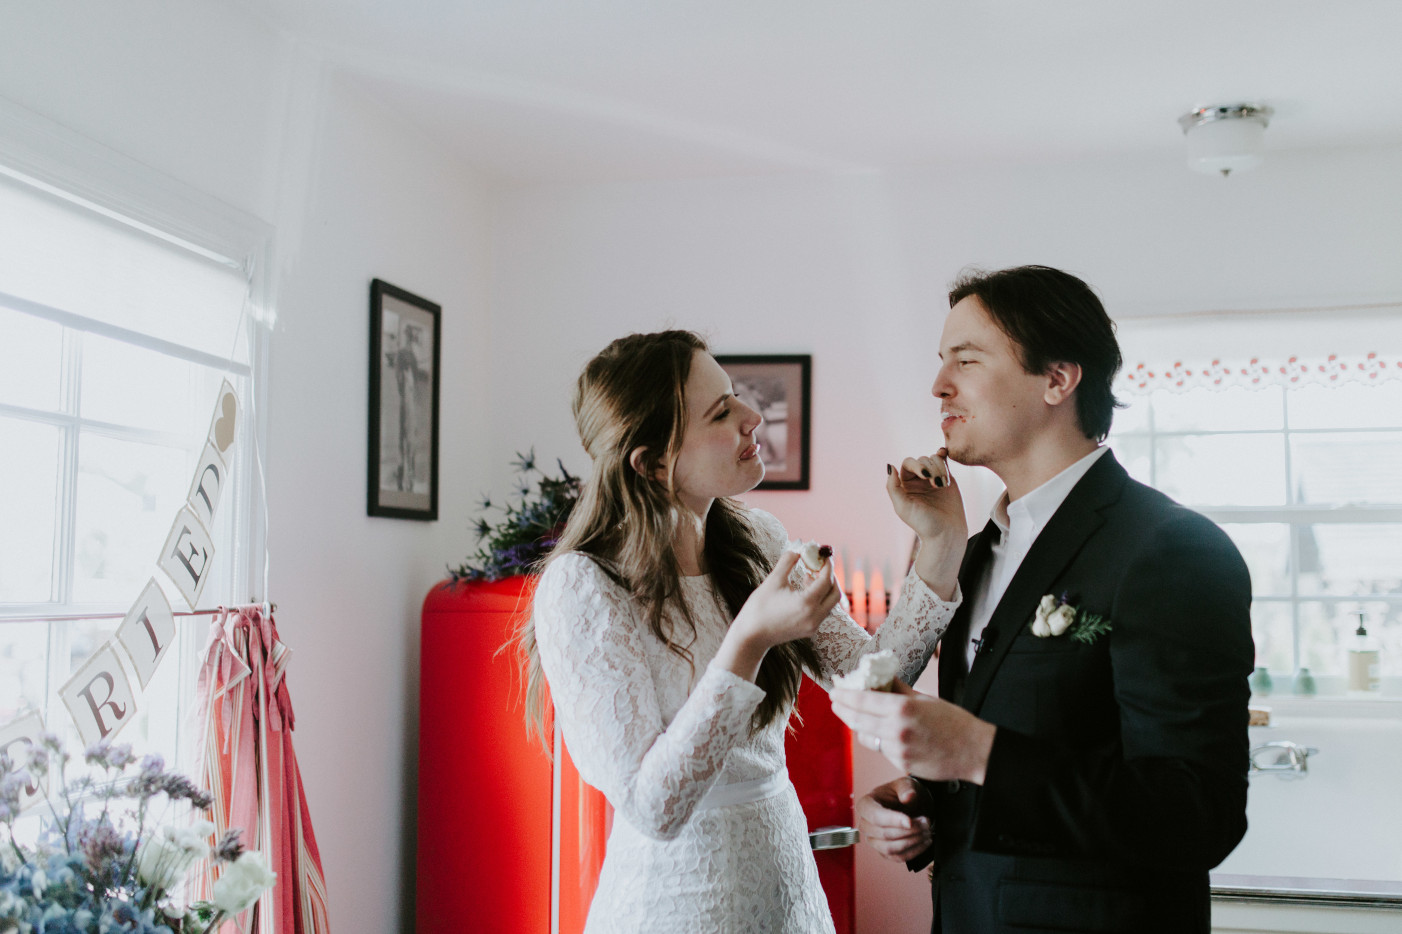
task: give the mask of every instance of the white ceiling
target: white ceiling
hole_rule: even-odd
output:
[[[1245,102],[1270,104],[1277,112],[1267,135],[1267,150],[1402,143],[1402,4],[1393,0],[1177,0],[923,0],[227,0],[250,9],[340,65],[376,97],[454,148],[466,162],[501,178],[528,180],[660,178],[803,171],[870,172],[920,165],[1181,154],[1183,140],[1175,119],[1196,106]]]

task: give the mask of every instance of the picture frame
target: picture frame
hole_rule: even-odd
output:
[[[730,377],[736,396],[761,414],[765,421],[755,433],[767,471],[757,490],[806,490],[810,489],[811,355],[798,355],[718,355],[714,357]]]
[[[367,466],[367,514],[371,516],[431,521],[438,519],[441,306],[377,278],[370,283],[370,334]]]

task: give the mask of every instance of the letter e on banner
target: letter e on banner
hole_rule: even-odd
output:
[[[0,729],[0,755],[6,756],[14,768],[23,769],[28,767],[30,749],[39,745],[45,729],[41,715],[36,712],[31,712]],[[20,789],[19,808],[21,815],[47,799],[48,772],[29,769],[30,782]]]
[[[79,669],[60,690],[59,694],[75,723],[84,745],[89,746],[113,736],[135,716],[137,708],[134,693],[114,645],[110,641],[103,644]]]
[[[213,523],[227,475],[227,465],[212,442],[207,442],[195,473],[186,502],[208,529],[213,529]]]
[[[178,512],[158,561],[158,566],[169,576],[192,609],[196,607],[199,596],[208,578],[215,550],[209,533],[187,505]]]
[[[138,675],[141,688],[145,689],[160,662],[175,640],[176,625],[170,605],[156,581],[151,579],[136,602],[128,612],[116,632],[117,641],[122,645]]]
[[[231,383],[227,379],[222,382],[216,402],[208,436],[208,440],[223,458],[226,464],[232,461],[233,442],[236,436],[241,414],[237,395]]]

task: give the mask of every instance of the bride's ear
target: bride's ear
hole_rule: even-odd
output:
[[[648,477],[647,467],[645,459],[645,454],[648,449],[644,446],[637,446],[629,454],[628,461],[633,470],[639,475],[645,478]]]
[[[654,467],[651,475],[649,475],[646,453],[648,449],[644,446],[638,446],[631,451],[628,458],[629,466],[640,476],[665,484],[667,481],[668,469],[665,461],[659,463]]]

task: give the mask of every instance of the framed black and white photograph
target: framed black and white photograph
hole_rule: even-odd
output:
[[[764,420],[756,432],[766,470],[765,478],[757,490],[809,490],[811,355],[719,355],[715,358],[730,377],[736,396],[760,413]]]
[[[437,520],[441,306],[376,278],[371,285],[370,366],[368,424],[368,515],[425,520]]]

